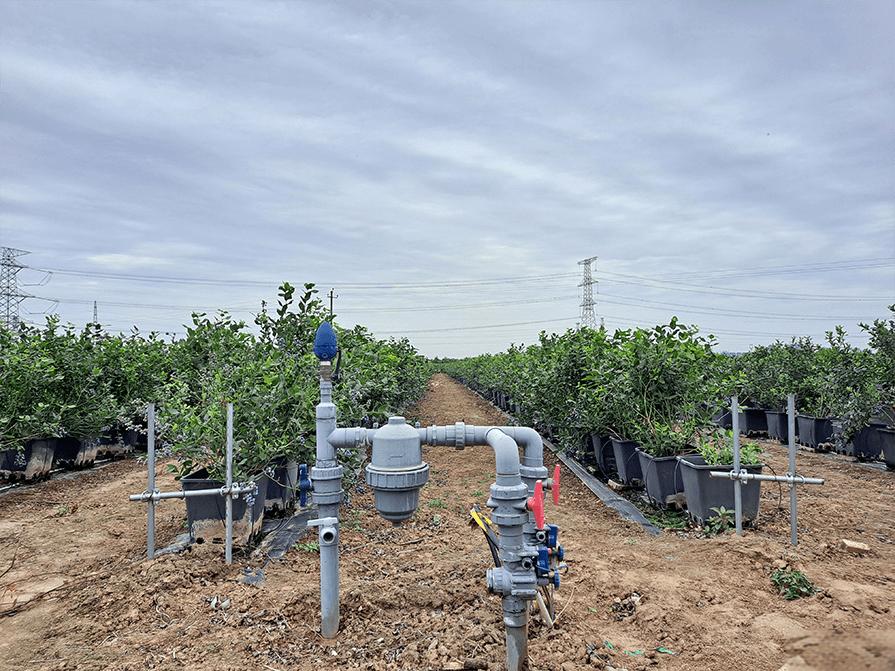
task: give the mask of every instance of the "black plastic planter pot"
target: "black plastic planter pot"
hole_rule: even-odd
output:
[[[687,502],[688,514],[698,525],[704,525],[705,521],[717,515],[712,509],[723,507],[729,510],[734,510],[734,481],[727,479],[710,477],[709,471],[732,471],[732,465],[707,465],[700,455],[678,457],[684,492]],[[750,521],[756,519],[758,514],[760,495],[760,481],[751,481],[742,485],[742,502],[743,520]],[[757,474],[762,473],[762,464],[742,466],[750,473]]]
[[[879,430],[882,455],[887,467],[892,470],[895,470],[895,430],[889,429],[881,429]]]
[[[739,430],[742,435],[750,436],[766,434],[768,431],[767,417],[764,410],[755,408],[742,408],[739,413]]]
[[[648,498],[656,505],[662,508],[667,508],[671,499],[684,492],[683,483],[677,456],[661,457],[653,457],[642,450],[638,449],[637,453],[643,475],[643,480]]]
[[[286,510],[292,507],[295,501],[298,484],[298,463],[292,460],[280,459],[275,462],[272,475],[268,479],[265,501],[265,509],[270,510]]]
[[[610,436],[602,436],[598,434],[590,434],[591,443],[595,459],[598,467],[602,474],[608,478],[615,476],[617,472],[614,450]]]
[[[40,479],[48,475],[52,467],[57,439],[52,438],[48,439],[29,440],[21,450],[14,448],[0,451],[0,474],[10,479],[22,479],[27,481]]]
[[[68,436],[57,440],[55,449],[54,458],[55,462],[69,467],[80,468],[90,467],[94,464],[99,448],[99,439],[87,439],[81,440]]]
[[[713,415],[713,420],[720,428],[725,429],[732,429],[732,416],[730,410],[720,410]]]
[[[855,435],[852,440],[853,446],[853,456],[859,461],[874,461],[879,459],[882,451],[882,438],[879,431],[886,428],[886,425],[881,423],[871,423],[871,425],[864,428]]]
[[[620,440],[613,437],[611,441],[615,462],[617,474],[621,483],[627,485],[632,485],[637,481],[642,481],[643,477],[640,464],[636,450],[639,445],[636,441]]]
[[[772,439],[776,439],[783,444],[787,443],[789,438],[788,423],[788,413],[777,411],[765,411],[768,437]]]
[[[831,419],[827,418],[819,418],[803,415],[797,415],[797,433],[800,444],[818,451],[829,451],[832,440],[833,432],[833,427]]]
[[[124,433],[123,440],[124,444],[132,450],[137,449],[141,449],[145,450],[147,447],[147,436],[142,432],[135,429],[127,429]]]
[[[119,458],[131,454],[134,450],[133,446],[124,443],[120,435],[117,432],[109,436],[103,436],[98,439],[98,446],[97,457]]]
[[[226,497],[219,495],[203,496],[186,498],[187,521],[191,539],[196,540],[221,542],[225,539]],[[246,545],[261,531],[264,514],[268,478],[264,473],[254,476],[253,480],[258,486],[258,490],[250,506],[245,494],[233,500],[233,537],[235,543]],[[201,469],[181,479],[181,486],[184,491],[219,488],[226,484],[219,480],[208,479],[206,469]]]

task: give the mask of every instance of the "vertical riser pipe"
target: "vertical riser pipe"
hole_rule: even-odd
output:
[[[527,604],[524,603],[526,623],[520,627],[514,627],[506,626],[506,661],[508,671],[522,671],[527,668],[527,664],[528,654],[527,655],[528,641]]]
[[[339,574],[339,560],[338,533],[331,528],[319,528],[318,541],[320,551],[321,571],[320,583],[321,587],[321,633],[323,637],[329,639],[334,638],[338,635],[340,615],[339,592],[340,583]]]

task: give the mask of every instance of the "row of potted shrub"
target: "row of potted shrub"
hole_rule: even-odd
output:
[[[732,467],[732,432],[707,427],[696,436],[696,445],[685,445],[683,454],[655,456],[646,451],[637,441],[621,439],[610,435],[590,434],[584,443],[592,452],[595,463],[604,476],[632,488],[643,488],[649,500],[658,507],[665,508],[672,503],[679,507],[686,505],[689,516],[698,524],[703,524],[723,508],[732,509],[734,504],[734,486],[732,481],[712,478],[708,472],[713,470],[730,471]],[[757,517],[759,508],[760,482],[754,481],[743,485],[742,496],[744,520],[751,521]],[[751,473],[762,473],[759,445],[752,442],[742,442],[741,447],[741,465]],[[499,408],[518,414],[521,406],[503,392],[485,393]]]
[[[834,450],[846,455],[853,456],[859,461],[871,461],[883,459],[890,468],[895,469],[895,430],[890,423],[873,419],[853,433],[848,441],[844,439],[841,422],[836,417],[818,417],[796,414],[795,435],[797,443],[820,452]],[[764,435],[787,444],[789,437],[788,413],[777,410],[763,410],[759,408],[746,408],[740,412],[739,429],[745,435]],[[716,415],[717,423],[724,428],[732,428],[729,411]]]
[[[891,428],[895,419],[895,318],[860,325],[869,339],[867,348],[858,348],[847,343],[844,328],[837,327],[827,333],[825,346],[818,345],[809,338],[794,339],[790,342],[754,347],[748,352],[732,357],[733,374],[737,379],[738,390],[750,405],[741,417],[741,429],[745,432],[767,432],[770,437],[785,441],[788,437],[785,408],[787,394],[795,393],[797,416],[796,429],[799,443],[818,450],[834,449],[845,454],[853,454],[858,460],[873,460],[882,456],[890,467],[895,468],[895,436]]]
[[[560,334],[541,334],[536,345],[514,346],[502,353],[437,362],[441,369],[482,393],[489,394],[506,407],[511,407],[521,423],[533,425],[572,452],[585,453],[583,446],[593,444],[597,464],[606,474],[616,470],[621,478],[632,482],[645,463],[647,485],[668,482],[667,464],[711,440],[715,422],[734,393],[747,401],[742,424],[748,431],[750,415],[760,419],[759,431],[767,431],[767,416],[759,403],[775,412],[784,408],[787,393],[796,393],[805,420],[825,408],[836,408],[845,428],[838,439],[851,439],[865,429],[874,412],[893,408],[895,401],[895,318],[862,326],[871,338],[865,351],[848,345],[841,327],[827,334],[827,347],[816,346],[807,338],[752,349],[749,353],[736,355],[713,353],[714,339],[672,319],[668,325],[609,333],[604,329],[583,328]],[[805,438],[817,441],[808,434],[814,423],[805,424]],[[727,469],[731,464],[709,464]]]
[[[0,461],[21,464],[31,452],[42,452],[72,435],[81,445],[110,450],[126,439],[146,444],[146,404],[156,403],[156,443],[185,487],[201,479],[220,484],[225,475],[226,401],[234,402],[234,481],[257,480],[260,501],[267,499],[266,481],[293,483],[297,465],[313,460],[318,362],[312,351],[314,331],[328,315],[312,284],[299,293],[288,283],[280,287],[277,305],[271,310],[263,303],[251,329],[225,312],[194,314],[183,338],[166,343],[154,335],[110,335],[91,325],[79,333],[51,318],[44,329],[24,327],[15,332],[0,330],[0,387],[6,392],[0,398]],[[341,355],[337,366],[339,381],[334,390],[342,421],[352,424],[372,423],[402,409],[420,397],[430,375],[430,366],[406,340],[379,340],[359,325],[352,329],[338,328]],[[281,492],[274,496],[284,503],[293,495]]]

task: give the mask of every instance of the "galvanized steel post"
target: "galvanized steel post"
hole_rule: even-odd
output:
[[[740,470],[740,448],[739,425],[739,413],[738,398],[735,394],[731,399],[731,413],[733,436],[733,473],[739,477]],[[742,527],[742,487],[740,479],[737,477],[734,483],[735,525],[737,535],[742,536],[743,532]]]
[[[147,456],[148,468],[147,491],[151,494],[155,494],[155,472],[156,468],[155,449],[155,407],[154,403],[150,403],[148,407],[147,416],[147,426],[148,430],[147,445]],[[147,525],[147,558],[154,559],[155,553],[155,500],[151,497],[148,502]]]
[[[796,473],[796,454],[795,431],[795,398],[794,394],[788,394],[787,400],[788,442],[789,471],[787,475],[793,478],[789,483],[790,505],[791,541],[792,546],[797,546],[798,542],[797,535],[797,503],[796,484],[794,480]]]
[[[227,493],[226,498],[225,561],[228,565],[232,563],[233,525],[233,503],[232,480],[233,442],[233,402],[228,402],[226,410],[226,483]]]

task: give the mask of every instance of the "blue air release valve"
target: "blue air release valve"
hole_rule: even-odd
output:
[[[559,528],[557,525],[549,524],[547,526],[547,546],[551,548],[556,548],[558,543]]]
[[[332,361],[338,352],[337,338],[332,326],[329,322],[322,322],[317,329],[314,342],[314,353],[320,361]]]
[[[308,477],[308,469],[307,464],[300,464],[299,469],[299,502],[301,507],[305,507],[307,504],[307,493],[313,489],[312,481]]]

